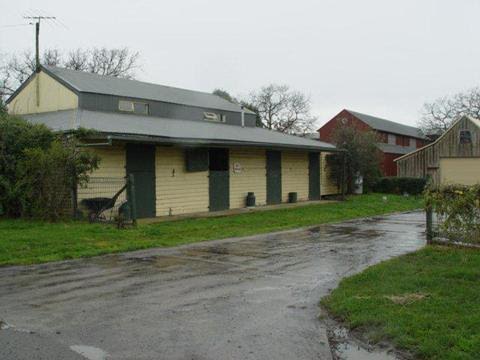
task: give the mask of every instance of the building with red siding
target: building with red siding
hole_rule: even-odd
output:
[[[384,176],[397,176],[397,167],[393,160],[427,144],[427,141],[418,128],[402,124],[388,120],[349,110],[344,109],[325,124],[318,130],[320,141],[333,142],[333,133],[336,128],[343,125],[351,126],[361,131],[375,131],[379,137],[378,147],[382,154],[382,170]]]

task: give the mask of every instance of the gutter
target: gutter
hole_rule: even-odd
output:
[[[101,143],[92,143],[80,144],[76,146],[78,147],[90,147],[107,146],[112,146],[112,143],[113,141],[111,136],[107,136],[106,140],[108,141]]]
[[[113,140],[122,141],[140,142],[154,144],[159,144],[172,146],[176,145],[195,146],[210,146],[214,147],[229,146],[252,146],[264,148],[275,149],[309,150],[313,151],[344,152],[346,150],[341,149],[316,146],[270,143],[249,142],[221,140],[200,139],[184,138],[176,138],[158,137],[128,134],[110,134],[106,137],[107,141],[106,143],[100,143],[84,144],[87,146],[100,146],[111,145]]]

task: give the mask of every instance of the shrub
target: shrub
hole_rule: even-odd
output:
[[[71,194],[72,189],[88,180],[88,174],[98,166],[99,157],[78,147],[78,141],[88,133],[83,130],[67,135],[54,133],[44,126],[31,124],[22,119],[5,114],[1,114],[0,119],[0,208],[7,217],[33,217],[51,220],[55,220],[59,218],[66,206]]]
[[[480,242],[480,184],[471,186],[459,185],[447,185],[434,188],[430,188],[425,191],[425,203],[427,208],[433,209],[439,218],[439,230],[448,238],[453,240]]]
[[[406,193],[412,195],[417,195],[421,194],[424,190],[427,183],[427,179],[423,178],[405,177],[384,177],[379,179],[374,183],[373,187],[373,191],[383,193],[403,194]]]

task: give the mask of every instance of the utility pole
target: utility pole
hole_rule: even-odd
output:
[[[35,32],[36,44],[35,55],[36,53],[35,59],[36,63],[35,64],[35,69],[37,73],[40,71],[40,57],[39,52],[40,54],[39,47],[40,23],[42,19],[49,20],[55,20],[56,18],[57,17],[49,16],[25,16],[24,19],[35,20]]]
[[[40,56],[39,45],[40,27],[40,23],[42,19],[49,20],[55,20],[57,17],[49,16],[24,16],[24,19],[35,20],[35,58],[35,71],[37,74],[40,72]],[[36,104],[38,108],[40,105],[40,82],[38,74],[36,78]],[[32,24],[34,23],[29,23]]]

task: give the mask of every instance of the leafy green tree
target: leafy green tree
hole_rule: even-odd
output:
[[[227,91],[223,89],[217,88],[211,93],[218,96],[230,102],[234,103],[238,103],[238,100],[234,97]]]
[[[364,188],[368,190],[381,175],[380,166],[381,160],[379,151],[376,145],[378,141],[377,136],[373,131],[361,132],[354,128],[346,126],[341,126],[336,129],[333,134],[332,139],[337,148],[344,151],[340,153],[333,153],[327,157],[327,162],[331,170],[330,177],[340,186],[344,179],[347,193],[352,193],[354,189],[354,182],[359,175],[363,177]]]
[[[88,175],[97,168],[100,160],[98,156],[77,145],[87,133],[83,130],[66,135],[54,133],[45,126],[28,123],[23,119],[3,113],[0,117],[0,208],[7,217],[35,217],[54,221],[58,219],[69,205],[73,188],[88,181]]]
[[[1,97],[0,98],[0,115],[6,114],[7,112],[7,110],[6,106]]]

